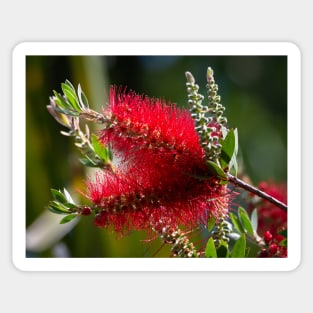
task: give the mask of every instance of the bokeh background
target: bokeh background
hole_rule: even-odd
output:
[[[80,83],[94,110],[100,110],[108,102],[108,91],[111,84],[122,85],[151,97],[160,97],[185,107],[187,103],[184,72],[188,70],[194,75],[200,87],[200,92],[205,95],[206,70],[209,65],[214,69],[215,79],[219,86],[219,93],[226,108],[225,114],[228,119],[230,127],[237,127],[239,134],[239,165],[242,171],[255,185],[264,180],[287,182],[287,56],[27,56],[26,61],[26,216],[27,240],[26,252],[28,257],[152,257],[161,245],[160,241],[144,242],[146,234],[139,232],[132,233],[126,237],[120,238],[105,229],[96,228],[91,217],[85,217],[74,223],[59,225],[60,216],[48,212],[46,208],[51,198],[50,188],[61,189],[65,187],[79,200],[77,189],[81,187],[85,178],[90,172],[81,166],[78,160],[79,154],[75,148],[71,139],[60,134],[64,128],[55,121],[46,109],[53,90],[61,92],[61,83],[68,79],[76,86]],[[168,255],[168,247],[164,247],[156,254],[160,257]]]

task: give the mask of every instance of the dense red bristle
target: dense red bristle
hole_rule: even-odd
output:
[[[172,151],[174,150],[179,154],[187,154],[194,155],[198,158],[204,157],[204,153],[199,142],[199,137],[194,128],[194,122],[187,110],[179,110],[176,107],[158,99],[150,99],[144,96],[138,95],[133,92],[119,92],[118,87],[112,87],[110,94],[110,102],[107,110],[112,118],[112,127],[105,129],[101,132],[101,138],[102,142],[109,142],[113,143],[115,149],[122,150],[133,148],[137,149],[141,148],[160,149]]]
[[[199,137],[194,128],[194,123],[188,111],[179,109],[158,99],[153,99],[113,87],[111,91],[109,106],[105,114],[111,118],[110,125],[100,132],[101,143],[110,143],[114,150],[119,156],[119,170],[114,173],[98,173],[94,181],[90,180],[88,184],[89,199],[97,206],[99,212],[95,219],[95,225],[106,227],[110,225],[118,232],[126,232],[132,229],[138,230],[151,228],[151,224],[163,220],[171,221],[171,226],[183,225],[190,228],[195,227],[199,223],[204,223],[209,216],[219,217],[227,212],[230,199],[227,189],[207,174],[206,169],[204,152],[199,141]]]

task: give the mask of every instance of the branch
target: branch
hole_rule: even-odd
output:
[[[287,205],[273,197],[262,191],[252,186],[236,177],[228,173],[226,174],[230,182],[258,196],[270,202],[276,206],[280,208],[285,211],[287,211],[288,208]]]

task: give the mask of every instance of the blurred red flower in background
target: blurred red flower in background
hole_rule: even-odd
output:
[[[278,207],[263,199],[262,199],[258,205],[258,234],[263,235],[266,231],[270,231],[274,236],[282,229],[287,227],[287,211],[284,210]],[[282,202],[287,204],[287,188],[286,184],[276,184],[272,182],[261,182],[259,185],[259,189],[265,192],[271,196]]]

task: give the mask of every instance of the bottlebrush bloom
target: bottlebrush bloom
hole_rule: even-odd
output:
[[[187,159],[188,163],[203,162],[204,152],[199,143],[199,137],[195,130],[194,122],[187,110],[180,110],[173,105],[169,104],[159,99],[151,99],[146,96],[138,95],[131,91],[127,92],[116,87],[112,87],[110,91],[110,103],[105,115],[110,117],[111,122],[109,126],[102,131],[101,136],[102,143],[110,142],[115,150],[122,151],[127,157],[127,151],[133,152],[144,149],[156,154],[161,153],[163,157],[167,156],[181,160]]]
[[[88,181],[88,196],[96,207],[98,212],[95,218],[95,225],[104,227],[112,225],[116,231],[122,232],[132,229],[139,230],[149,228],[160,220],[170,221],[172,227],[183,225],[190,228],[212,216],[218,217],[227,214],[230,198],[229,190],[216,179],[208,174],[205,162],[205,153],[199,141],[199,136],[195,130],[195,125],[188,110],[181,110],[174,106],[159,99],[153,99],[120,89],[112,87],[110,93],[110,102],[107,109],[104,113],[109,121],[104,129],[100,131],[100,139],[103,144],[110,144],[119,157],[119,164],[115,173],[104,172],[97,174],[95,180]]]

